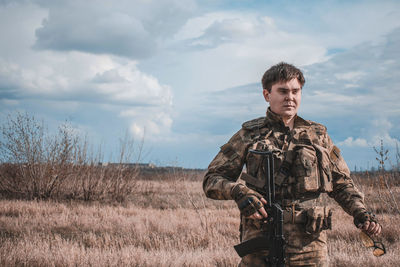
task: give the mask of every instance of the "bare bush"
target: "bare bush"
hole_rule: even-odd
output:
[[[139,162],[142,150],[142,144],[136,146],[133,139],[126,133],[124,138],[120,140],[118,163],[103,164],[99,164],[103,158],[100,151],[96,155],[92,152],[89,153],[87,140],[81,143],[76,151],[75,158],[75,163],[72,179],[73,195],[69,198],[82,199],[86,201],[95,200],[108,200],[122,202],[134,191],[139,173],[138,165],[132,162]]]
[[[8,116],[7,121],[0,127],[2,136],[0,143],[0,192],[3,196],[27,199],[65,199],[81,199],[86,201],[95,200],[108,200],[120,202],[124,201],[126,197],[133,193],[139,171],[136,163],[127,163],[140,161],[143,143],[136,145],[127,133],[120,143],[118,162],[106,166],[98,164],[102,161],[101,147],[94,153],[87,140],[78,136],[68,124],[61,125],[55,135],[49,134],[43,122],[39,122],[31,115],[18,113],[15,117]]]
[[[53,136],[49,135],[44,126],[43,122],[38,122],[34,117],[27,114],[18,113],[15,117],[8,116],[6,123],[1,126],[0,156],[2,163],[0,175],[0,189],[4,194],[30,199],[46,199],[58,193],[63,182],[69,175],[70,170],[69,166],[73,163],[72,157],[73,151],[76,147],[77,137],[73,135],[70,128],[66,125],[60,126],[57,134]]]

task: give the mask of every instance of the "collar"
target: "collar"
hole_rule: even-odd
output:
[[[279,115],[275,113],[268,107],[266,114],[266,119],[271,125],[278,124],[283,127],[286,127],[280,115]],[[306,126],[306,127],[311,126],[311,123],[306,120],[305,120],[296,114],[296,116],[294,122],[294,129]]]

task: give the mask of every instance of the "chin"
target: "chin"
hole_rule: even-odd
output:
[[[288,117],[292,117],[296,115],[296,112],[283,112],[282,111],[281,116]]]

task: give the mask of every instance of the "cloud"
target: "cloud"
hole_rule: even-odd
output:
[[[398,104],[400,101],[400,94],[394,94],[393,88],[397,88],[400,84],[397,74],[400,69],[400,54],[397,50],[400,45],[400,27],[380,39],[380,42],[366,42],[344,52],[337,54],[325,62],[312,65],[305,67],[307,80],[304,91],[304,100],[308,101],[303,110],[306,114],[318,114],[321,118],[347,114],[347,115],[366,118],[370,118],[374,116],[389,116],[391,117],[400,115],[400,108]],[[316,112],[324,106],[325,113]]]
[[[189,41],[191,47],[204,48],[214,48],[224,43],[240,42],[244,39],[250,38],[254,38],[260,30],[256,28],[258,28],[264,24],[259,22],[263,22],[266,20],[254,21],[250,21],[245,18],[236,16],[229,18],[219,18],[212,22],[204,31],[202,35]]]
[[[361,71],[350,71],[352,72],[340,73],[335,74],[335,76],[338,80],[351,81],[357,81],[364,77],[365,75],[366,74]]]
[[[173,121],[170,112],[167,107],[162,109],[158,108],[150,107],[144,107],[139,109],[127,109],[120,112],[119,116],[122,117],[128,118],[130,124],[129,129],[132,135],[136,137],[148,139],[152,140],[158,136],[158,140],[164,139],[169,135]]]
[[[287,61],[299,65],[311,64],[325,59],[326,49],[317,42],[315,36],[308,36],[289,31],[282,30],[275,24],[273,19],[259,12],[220,11],[207,13],[190,18],[187,22],[168,44],[168,52],[160,53],[157,69],[173,69],[161,72],[164,77],[159,77],[167,80],[174,87],[185,88],[189,83],[193,92],[204,92],[217,91],[259,81],[266,68],[281,61]],[[140,63],[149,68],[157,62],[153,61]],[[178,79],[171,77],[176,77],[176,72],[182,73]]]
[[[377,119],[372,121],[372,126],[370,132],[371,137],[372,135],[371,141],[371,145],[374,146],[379,146],[381,141],[387,146],[392,147],[393,147],[397,146],[395,145],[400,143],[399,137],[397,138],[391,136],[391,131],[393,127],[393,125],[391,121],[387,118],[380,118],[382,119]]]
[[[346,138],[345,140],[337,143],[344,153],[346,157],[350,158],[351,165],[362,166],[369,168],[370,161],[375,159],[377,157],[375,150],[379,151],[382,143],[384,150],[388,150],[388,162],[393,168],[395,161],[396,163],[395,154],[400,143],[399,134],[398,130],[393,132],[393,124],[388,119],[382,118],[381,119],[370,121],[368,125],[365,125],[367,130],[365,132],[361,133],[362,137],[355,138],[351,137]],[[353,128],[350,122],[346,127]],[[397,138],[393,136],[393,134],[397,135]],[[368,121],[364,121],[364,123],[368,123]]]
[[[266,68],[280,61],[293,63],[305,70],[307,82],[303,94],[301,116],[326,124],[333,139],[354,151],[367,150],[365,142],[370,145],[383,136],[391,144],[400,134],[399,97],[392,89],[400,86],[396,75],[399,69],[399,35],[394,29],[400,26],[398,3],[389,1],[332,3],[289,3],[261,2],[219,3],[171,0],[161,1],[119,1],[118,5],[107,0],[81,1],[20,0],[0,2],[0,30],[3,36],[0,46],[0,114],[6,110],[21,109],[44,114],[46,119],[62,120],[66,117],[74,119],[100,139],[113,138],[127,126],[136,137],[144,132],[157,148],[164,147],[164,155],[180,155],[204,166],[211,151],[215,152],[244,121],[264,115],[267,105],[262,97],[259,81]],[[391,126],[379,131],[385,125],[373,125],[374,120],[387,120]]]
[[[368,141],[362,138],[359,138],[353,139],[353,137],[348,137],[348,138],[341,142],[338,142],[339,147],[340,146],[355,147],[369,147]]]
[[[400,27],[381,37],[378,41],[362,43],[353,48],[334,55],[327,61],[305,67],[307,81],[303,93],[303,100],[301,110],[301,114],[310,119],[326,124],[333,139],[337,141],[338,146],[343,147],[347,154],[353,156],[352,162],[356,162],[357,166],[365,165],[367,154],[369,158],[374,158],[372,147],[379,147],[381,140],[389,150],[394,150],[400,139],[400,95],[395,92],[400,85],[397,73],[400,71],[400,54],[398,50],[400,43]],[[354,159],[362,153],[364,162],[359,159]]]
[[[80,52],[56,53],[49,51],[36,51],[29,48],[34,41],[34,30],[40,23],[41,18],[45,17],[47,13],[36,6],[30,5],[19,6],[10,4],[0,11],[4,16],[0,16],[0,28],[12,22],[19,34],[14,34],[5,29],[6,37],[0,46],[6,52],[0,55],[0,90],[1,112],[5,114],[13,110],[28,111],[35,114],[40,114],[48,121],[52,122],[57,118],[61,121],[69,118],[79,123],[81,128],[85,125],[85,129],[100,142],[105,133],[99,134],[97,127],[103,129],[105,125],[114,125],[106,131],[111,133],[115,129],[120,129],[126,123],[128,128],[133,122],[143,128],[147,126],[148,138],[168,132],[172,124],[171,120],[172,90],[170,86],[160,83],[157,78],[140,70],[137,61],[129,60],[123,60],[117,57]],[[141,121],[137,117],[121,116],[124,112],[135,109],[140,113]],[[35,15],[19,22],[18,17],[25,17],[27,13]],[[165,118],[144,115],[164,113]],[[12,49],[13,42],[18,51]]]
[[[49,10],[48,18],[44,19],[41,27],[36,30],[36,36],[37,40],[33,47],[42,50],[71,51],[78,51],[97,54],[111,54],[136,59],[147,58],[155,53],[160,42],[175,32],[191,13],[195,5],[192,0],[179,1],[173,0],[161,1],[119,1],[117,6],[106,0],[99,0],[94,3],[83,1],[75,0],[54,4],[50,1],[40,1],[40,5]]]
[[[114,67],[103,72],[96,73],[90,84],[92,87],[92,91],[96,92],[103,95],[108,99],[120,103],[145,106],[172,105],[172,96],[171,89],[166,85],[160,85],[157,79],[138,70],[135,63],[131,63],[126,65],[122,65],[118,64]]]
[[[372,146],[379,146],[381,138],[388,149],[393,149],[400,136],[400,95],[393,89],[400,86],[397,74],[400,70],[400,59],[397,47],[400,47],[400,31],[396,29],[382,38],[379,42],[369,42],[363,43],[353,48],[331,56],[323,62],[303,67],[307,80],[303,93],[303,101],[299,111],[301,116],[327,125],[329,133],[336,144],[343,149],[346,158],[352,155],[349,162],[361,166],[365,165],[368,157],[374,159]],[[222,90],[216,90],[212,92],[202,93],[202,97],[196,97],[196,103],[192,105],[190,110],[196,115],[189,117],[199,123],[191,128],[184,126],[187,121],[179,117],[175,122],[181,131],[203,132],[205,135],[226,136],[226,140],[237,130],[244,121],[264,115],[267,105],[262,97],[260,83],[250,83],[245,85],[232,87]]]
[[[106,125],[110,125],[110,120],[120,120],[118,128],[125,124],[133,136],[138,137],[145,135],[146,140],[158,140],[170,132],[173,120],[171,116],[172,92],[169,86],[160,84],[156,78],[140,71],[134,62],[123,64],[105,56],[87,55],[75,52],[75,56],[71,56],[61,65],[49,67],[47,75],[44,75],[45,71],[40,71],[40,65],[37,70],[14,67],[11,72],[14,76],[4,70],[11,70],[0,63],[0,99],[3,105],[1,110],[5,112],[17,108],[27,109],[32,108],[31,101],[41,103],[46,109],[44,113],[55,115],[60,113],[73,114],[80,117],[92,116],[97,121],[102,121]],[[80,72],[78,77],[73,70],[75,57],[80,59],[79,68],[74,70]],[[88,127],[96,125],[93,121],[87,121]],[[108,113],[110,115],[115,114],[114,118],[109,116],[106,120],[104,115]],[[66,71],[62,74],[55,69],[62,68]],[[87,110],[86,106],[92,106],[91,110]],[[39,108],[35,107],[37,113]]]
[[[35,69],[22,67],[16,64],[8,64],[4,61],[0,61],[0,96],[7,98],[21,99],[26,98],[42,98],[62,100],[71,100],[130,105],[151,105],[155,106],[160,105],[171,105],[172,97],[171,89],[165,85],[160,85],[156,78],[142,72],[137,67],[136,62],[121,63],[106,56],[100,56],[77,53],[72,53],[69,57],[62,61],[56,66],[51,64],[51,62],[43,62],[38,64]],[[59,69],[65,70],[61,73]]]

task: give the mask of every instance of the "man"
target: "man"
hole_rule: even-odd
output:
[[[235,199],[241,212],[240,238],[242,242],[262,235],[267,230],[264,222],[268,215],[264,207],[267,202],[258,192],[237,181],[241,174],[257,179],[265,179],[261,155],[250,153],[248,149],[267,151],[272,151],[274,159],[274,172],[276,192],[276,199],[284,211],[284,222],[283,231],[286,242],[285,255],[287,266],[327,266],[326,229],[330,229],[332,212],[322,203],[321,194],[326,193],[337,201],[342,208],[353,217],[355,225],[370,235],[380,234],[381,228],[374,215],[366,210],[364,203],[363,196],[354,185],[349,170],[338,149],[333,143],[327,133],[325,126],[302,118],[296,115],[301,103],[302,90],[305,80],[301,71],[292,65],[285,63],[279,63],[266,71],[262,78],[263,95],[269,106],[265,117],[245,122],[242,127],[221,149],[209,166],[203,182],[203,190],[208,198],[223,200]],[[264,249],[244,256],[238,266],[268,266],[267,260],[268,250]],[[241,173],[245,164],[245,174]]]

